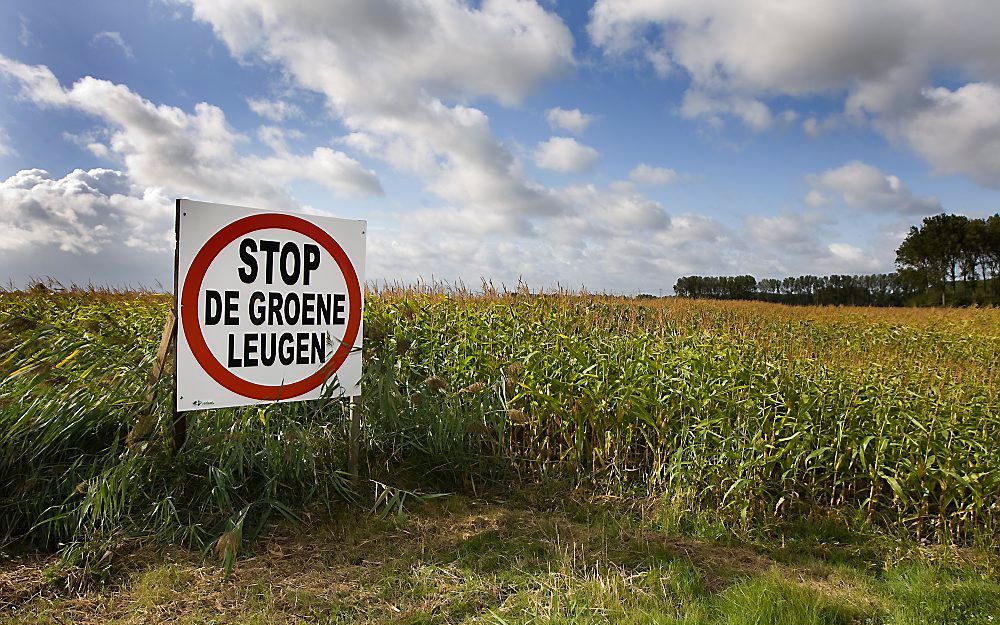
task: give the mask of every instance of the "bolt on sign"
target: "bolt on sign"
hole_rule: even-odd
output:
[[[176,377],[176,410],[196,410],[313,399],[329,394],[335,396],[356,396],[360,394],[363,295],[366,222],[268,211],[186,200],[177,200],[176,309],[178,313]]]

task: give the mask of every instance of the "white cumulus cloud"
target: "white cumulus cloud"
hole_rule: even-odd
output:
[[[62,178],[55,179],[45,170],[33,169],[21,171],[0,183],[0,251],[20,250],[40,246],[52,246],[64,252],[95,254],[108,245],[125,245],[143,250],[166,251],[172,247],[173,202],[159,188],[143,188],[132,184],[122,172],[107,169],[75,170]]]
[[[891,132],[897,133],[938,172],[948,174],[966,174],[985,187],[1000,188],[1000,85],[988,83],[971,83],[952,91],[946,88],[926,89],[923,93],[925,104],[896,124],[887,123]]]
[[[754,216],[731,228],[710,217],[666,206],[642,193],[643,186],[668,185],[682,178],[675,170],[642,163],[618,182],[549,187],[532,177],[530,163],[560,172],[583,172],[593,167],[601,155],[570,136],[554,136],[523,157],[496,134],[483,102],[515,107],[539,87],[576,67],[573,36],[548,2],[525,0],[334,0],[318,3],[273,0],[178,0],[191,7],[194,18],[210,27],[239,63],[263,65],[267,75],[281,75],[281,86],[264,85],[258,93],[309,92],[322,95],[329,114],[344,128],[331,144],[300,148],[305,136],[280,125],[304,115],[293,101],[272,96],[247,99],[247,107],[267,122],[252,130],[233,128],[222,109],[207,103],[181,108],[151,102],[125,85],[89,77],[64,86],[49,69],[0,58],[0,77],[9,80],[22,98],[44,107],[83,113],[102,127],[73,134],[72,140],[109,163],[109,169],[77,170],[59,178],[40,170],[24,170],[3,183],[0,204],[0,265],[43,274],[53,265],[101,278],[112,264],[169,267],[170,197],[180,194],[236,203],[295,206],[288,186],[310,180],[346,197],[381,194],[380,178],[349,155],[362,154],[419,181],[429,195],[420,208],[380,211],[369,230],[370,275],[410,280],[419,277],[493,277],[512,285],[522,277],[534,286],[587,286],[623,291],[668,288],[680,274],[765,273],[777,267],[839,271],[867,265],[874,256],[867,247],[834,234],[824,212]],[[841,42],[816,40],[821,50],[800,60],[794,46],[761,55],[786,65],[780,72],[760,62],[755,36],[790,41],[780,10],[765,1],[760,17],[771,25],[759,28],[748,9],[721,0],[617,3],[599,0],[592,13],[591,36],[611,54],[634,54],[660,74],[691,76],[692,85],[679,107],[680,115],[721,125],[733,117],[759,132],[802,120],[776,97],[844,94],[846,118],[872,117],[881,131],[930,155],[934,146],[948,155],[937,169],[946,174],[957,153],[972,159],[975,145],[958,137],[989,132],[988,114],[979,114],[998,78],[985,74],[989,65],[968,68],[987,90],[928,90],[923,73],[893,70],[905,62],[872,63],[870,71],[813,72],[830,61],[822,49]],[[863,184],[852,185],[823,173],[815,179],[815,206],[864,195]],[[922,200],[882,175],[868,192],[886,212]],[[554,135],[585,133],[595,117],[576,108],[545,111]],[[857,36],[888,26],[853,20]],[[877,46],[842,61],[855,69]],[[968,117],[968,126],[948,126],[956,109]],[[954,58],[965,58],[967,45],[954,36]],[[729,41],[749,21],[750,37]],[[932,139],[937,132],[951,133],[952,144]],[[985,180],[991,177],[990,159],[981,160]],[[901,107],[898,93],[916,93]],[[613,4],[618,16],[601,13]],[[848,2],[846,12],[863,10]]]
[[[841,273],[867,273],[878,272],[882,264],[879,260],[866,254],[860,247],[846,243],[836,242],[828,244],[827,248],[831,256],[839,262],[839,267],[847,268],[838,271]]]
[[[457,0],[400,3],[383,0],[364,2],[341,0],[319,3],[291,3],[274,0],[188,0],[196,19],[208,23],[236,57],[278,65],[302,88],[324,94],[330,108],[356,139],[363,136],[373,155],[400,170],[423,178],[426,189],[452,206],[535,215],[554,214],[563,209],[551,192],[525,176],[519,160],[493,135],[487,115],[468,103],[477,98],[493,98],[504,104],[516,103],[542,83],[574,66],[572,34],[560,18],[537,3],[525,0],[489,0],[473,5]]]
[[[783,277],[810,274],[819,275],[885,272],[892,270],[892,254],[890,245],[898,244],[898,240],[877,241],[868,251],[856,244],[833,240],[837,235],[833,228],[834,222],[826,215],[814,211],[798,212],[784,211],[776,215],[752,215],[744,218],[743,247],[741,259],[748,271],[740,273],[750,273],[758,277],[767,276]]]
[[[23,170],[0,182],[0,262],[8,276],[20,282],[28,278],[54,277],[65,283],[170,287],[173,238],[174,201],[161,188],[134,185],[122,171],[98,168],[89,170],[77,169],[58,179],[41,169]]]
[[[381,190],[377,175],[346,155],[327,148],[317,148],[310,156],[279,153],[267,158],[243,155],[239,148],[247,139],[229,125],[222,109],[207,103],[198,103],[191,114],[173,106],[154,104],[131,91],[127,86],[87,76],[65,89],[47,67],[26,65],[0,56],[0,77],[5,75],[19,85],[21,96],[43,107],[74,109],[100,119],[107,125],[106,143],[93,141],[86,147],[97,156],[112,156],[120,161],[131,181],[142,186],[161,187],[181,195],[260,205],[296,205],[283,186],[294,180],[313,180],[344,196],[380,194]]]
[[[249,98],[247,101],[249,108],[256,114],[276,122],[281,122],[288,119],[300,117],[303,114],[301,108],[294,104],[283,100],[275,100],[260,98]]]
[[[805,195],[804,202],[809,206],[815,208],[829,204],[831,200],[821,191],[817,189],[812,189]]]
[[[943,208],[937,198],[914,195],[896,176],[886,174],[875,167],[859,161],[853,161],[821,173],[807,176],[807,180],[813,188],[804,200],[811,206],[818,206],[828,203],[827,193],[842,199],[848,206],[864,211],[878,213],[894,213],[919,216],[941,212]]]
[[[599,153],[594,148],[581,144],[571,137],[554,137],[538,144],[534,153],[534,160],[536,165],[541,168],[566,173],[577,173],[589,170],[596,164],[599,158]]]
[[[733,116],[739,119],[749,128],[757,132],[761,132],[770,128],[774,122],[774,117],[768,106],[758,99],[731,95],[723,97],[712,95],[700,90],[689,90],[685,93],[679,112],[682,117],[689,119],[703,119],[713,126],[720,127],[723,123],[726,116]]]
[[[571,288],[587,287],[628,293],[637,288],[668,290],[678,274],[700,271],[731,271],[727,250],[732,246],[734,234],[712,218],[691,214],[669,215],[661,204],[628,189],[575,185],[554,191],[567,210],[535,226],[505,214],[483,214],[461,210],[420,210],[400,216],[399,226],[372,233],[370,255],[373,273],[406,279],[463,277],[476,285],[480,276],[511,287],[521,278],[534,288],[560,285]]]
[[[577,109],[571,109],[569,110],[556,107],[547,110],[546,115],[549,124],[552,128],[566,130],[575,134],[579,134],[585,131],[595,119],[592,115],[586,114]]]
[[[650,166],[644,163],[640,163],[629,172],[629,179],[633,182],[640,184],[655,186],[662,185],[667,185],[676,182],[680,177],[676,171],[670,168]]]
[[[992,0],[820,0],[792,3],[781,0],[673,0],[666,2],[635,0],[598,0],[591,10],[588,32],[593,42],[611,56],[631,56],[648,61],[657,73],[665,66],[683,69],[691,83],[679,109],[682,115],[720,125],[731,117],[758,131],[772,127],[773,119],[768,102],[776,98],[843,97],[843,115],[857,122],[869,122],[890,138],[900,137],[939,172],[965,174],[985,186],[1000,187],[1000,167],[997,162],[1000,115],[996,112],[1000,82],[1000,16]],[[835,116],[823,121],[806,118],[802,129],[812,137],[839,124]],[[945,73],[969,82],[952,89],[934,85],[934,79]]]

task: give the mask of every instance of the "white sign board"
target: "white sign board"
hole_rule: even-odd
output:
[[[357,396],[360,392],[363,296],[366,222],[259,210],[187,200],[177,200],[177,272],[175,294],[178,318],[176,374],[176,410],[195,410],[313,399],[329,394],[336,396]]]

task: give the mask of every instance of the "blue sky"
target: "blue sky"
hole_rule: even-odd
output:
[[[277,0],[195,0],[89,3],[86,10],[62,3],[13,1],[0,8],[0,266],[16,285],[32,276],[108,284],[169,284],[173,197],[369,219],[369,280],[437,279],[569,286],[628,293],[668,291],[680,274],[752,274],[759,276],[889,271],[901,236],[924,216],[947,210],[980,217],[1000,209],[1000,19],[987,1],[889,0],[883,3],[819,0],[789,6],[778,0],[604,0],[585,2],[340,0],[314,4]]]

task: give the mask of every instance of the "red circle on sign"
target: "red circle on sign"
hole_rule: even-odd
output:
[[[295,216],[269,213],[244,217],[224,227],[209,239],[196,255],[189,268],[182,291],[180,316],[189,346],[195,358],[206,372],[220,385],[242,396],[263,400],[289,399],[311,391],[325,382],[345,361],[353,348],[360,328],[361,314],[361,289],[357,274],[345,251],[329,234],[313,223]],[[237,376],[219,362],[205,340],[198,317],[198,299],[207,270],[220,252],[238,237],[262,229],[281,229],[294,231],[310,238],[319,244],[334,258],[346,281],[349,300],[349,315],[344,336],[339,347],[330,359],[316,372],[299,381],[279,386],[257,384]]]

